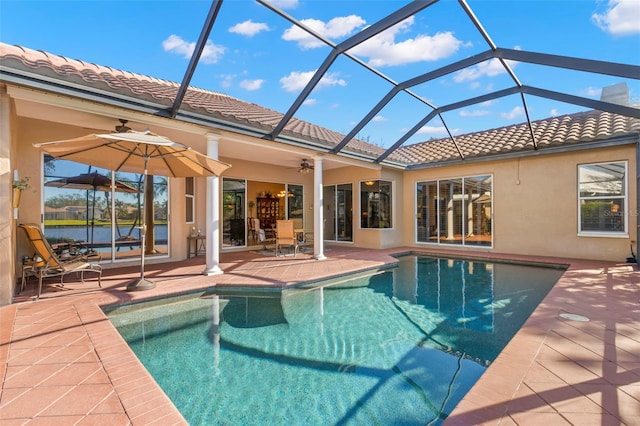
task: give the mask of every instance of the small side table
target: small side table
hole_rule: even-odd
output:
[[[192,250],[193,246],[193,255],[195,256],[206,253],[206,237],[203,235],[191,236],[191,235],[187,237],[187,259],[191,258]]]

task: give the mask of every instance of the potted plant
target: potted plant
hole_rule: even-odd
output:
[[[255,202],[252,200],[251,199],[248,203],[248,206],[250,210],[250,217],[253,217],[253,209],[255,206]]]
[[[22,179],[14,179],[12,183],[13,192],[13,196],[12,203],[13,208],[17,208],[19,207],[22,191],[27,189],[31,186],[29,184],[30,177],[26,177]]]

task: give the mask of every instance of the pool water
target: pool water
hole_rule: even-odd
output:
[[[214,292],[120,307],[107,311],[110,319],[151,374],[190,424],[245,425],[420,425],[441,423],[492,362],[563,273],[562,269],[410,256],[400,257],[398,267],[375,274],[311,287],[269,292]]]

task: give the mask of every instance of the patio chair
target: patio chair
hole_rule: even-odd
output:
[[[257,230],[255,223],[255,219],[251,217],[247,218],[247,230],[248,228],[247,236],[254,244],[256,243],[258,239]]]
[[[272,229],[262,229],[260,223],[260,219],[254,218],[253,220],[258,242],[262,244],[263,246],[262,250],[264,251],[268,250],[266,245],[272,243],[275,241],[275,231]]]
[[[58,258],[55,252],[44,236],[38,224],[20,224],[19,226],[25,233],[34,250],[34,254],[31,260],[31,274],[38,277],[38,287],[36,296],[36,300],[39,299],[42,289],[42,283],[44,278],[59,276],[61,277],[60,283],[64,287],[64,276],[73,273],[79,273],[83,283],[84,281],[84,272],[91,272],[97,274],[99,287],[101,287],[101,277],[102,269],[101,265],[80,259],[76,259],[65,262]]]
[[[313,242],[313,232],[304,232],[298,235],[298,243],[299,249],[297,250],[301,253],[304,253],[310,250],[313,253],[314,240]]]
[[[298,239],[295,233],[294,228],[294,222],[291,220],[276,220],[276,240],[275,255],[278,256],[278,250],[282,248],[282,246],[288,246],[293,248],[294,254],[294,258],[297,254],[298,248]]]

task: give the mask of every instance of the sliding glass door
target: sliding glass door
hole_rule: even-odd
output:
[[[330,241],[353,241],[353,189],[352,184],[342,184],[338,185],[325,186],[323,190],[324,216],[324,239]]]
[[[421,242],[461,245],[492,246],[492,176],[485,175],[434,181],[418,182],[416,186],[416,241]]]
[[[223,185],[222,212],[222,223],[223,247],[244,246],[246,239],[245,227],[246,219],[245,209],[246,191],[246,181],[243,179],[235,179],[223,178]]]

